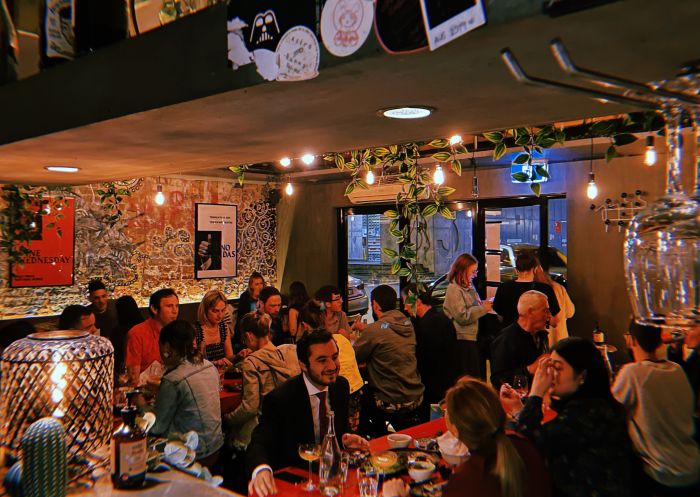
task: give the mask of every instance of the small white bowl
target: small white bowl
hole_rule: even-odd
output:
[[[389,447],[393,449],[402,448],[408,448],[413,438],[409,435],[403,434],[394,433],[396,434],[390,434],[387,438]]]
[[[409,466],[409,476],[416,482],[422,482],[428,480],[435,470],[436,468],[434,464],[430,462],[424,461],[419,461]]]
[[[465,462],[469,459],[470,454],[468,453],[463,455],[459,455],[449,454],[441,451],[442,457],[448,465],[453,466],[458,466]]]

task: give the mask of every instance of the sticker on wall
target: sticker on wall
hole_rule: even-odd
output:
[[[278,81],[298,81],[311,79],[317,76],[318,72],[320,57],[320,48],[317,38],[311,30],[302,26],[297,26],[286,32],[277,46],[276,61],[279,71],[277,78]]]
[[[482,0],[420,0],[422,13],[430,49],[432,51],[485,24],[486,20]]]
[[[373,0],[328,0],[323,9],[321,17],[321,34],[324,45],[330,53],[338,57],[348,56],[356,52],[365,42],[372,28],[374,13],[374,7]]]
[[[247,64],[254,62],[258,73],[267,81],[278,79],[279,70],[278,61],[278,47],[285,34],[292,29],[298,27],[308,28],[315,40],[312,30],[316,23],[316,0],[297,0],[290,2],[283,0],[266,0],[253,2],[230,2],[228,8],[228,57],[234,70]]]

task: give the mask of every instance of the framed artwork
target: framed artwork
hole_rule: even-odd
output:
[[[30,252],[26,254],[24,266],[16,265],[10,265],[10,287],[30,287],[71,286],[74,282],[74,267],[75,213],[74,198],[65,198],[60,204],[60,211],[55,204],[52,211],[42,215],[37,215],[35,220],[36,230],[32,239],[27,245]]]
[[[196,279],[232,277],[237,276],[237,205],[232,205],[201,203],[196,203],[195,208],[194,269]]]

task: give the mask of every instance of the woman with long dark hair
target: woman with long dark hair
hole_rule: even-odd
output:
[[[299,335],[299,324],[298,320],[300,310],[305,304],[311,300],[304,284],[300,281],[293,281],[289,288],[288,313],[289,332],[294,340],[301,337]]]
[[[115,305],[117,320],[117,325],[114,329],[110,338],[114,348],[115,381],[121,376],[127,375],[125,368],[125,351],[127,336],[130,329],[144,321],[143,317],[134,298],[129,295],[125,295],[116,300]]]
[[[165,368],[156,399],[155,409],[156,421],[151,430],[152,435],[166,436],[170,433],[184,433],[194,430],[198,435],[197,460],[208,467],[215,464],[223,442],[220,401],[218,384],[219,376],[216,368],[211,362],[204,360],[195,344],[195,330],[187,321],[175,320],[161,329],[159,340],[160,355]]]
[[[557,343],[550,357],[540,359],[528,398],[524,406],[516,392],[506,383],[501,388],[501,401],[511,414],[518,418],[517,430],[533,441],[548,462],[555,496],[578,497],[622,497],[631,495],[633,454],[627,431],[624,411],[611,394],[609,374],[600,352],[591,341],[572,336]],[[552,408],[557,414],[553,420],[543,424],[543,397],[551,390]]]

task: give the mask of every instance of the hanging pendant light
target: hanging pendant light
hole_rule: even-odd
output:
[[[589,179],[587,184],[586,193],[587,197],[592,200],[596,198],[598,194],[598,188],[595,180],[595,176],[593,170],[593,138],[591,135],[590,142],[590,148],[589,157],[590,155],[589,164]]]
[[[657,155],[654,143],[654,135],[650,135],[646,137],[646,144],[645,151],[644,164],[648,166],[652,166],[656,163]]]
[[[437,185],[441,185],[444,183],[445,179],[444,173],[440,165],[438,164],[437,163],[433,176],[433,183]]]
[[[159,206],[160,206],[164,205],[165,201],[165,197],[163,193],[163,189],[162,185],[160,181],[160,177],[158,177],[157,182],[156,189],[156,193],[154,198],[154,202]]]
[[[373,185],[375,181],[375,177],[371,169],[367,172],[367,173],[365,177],[365,182],[369,185]]]

